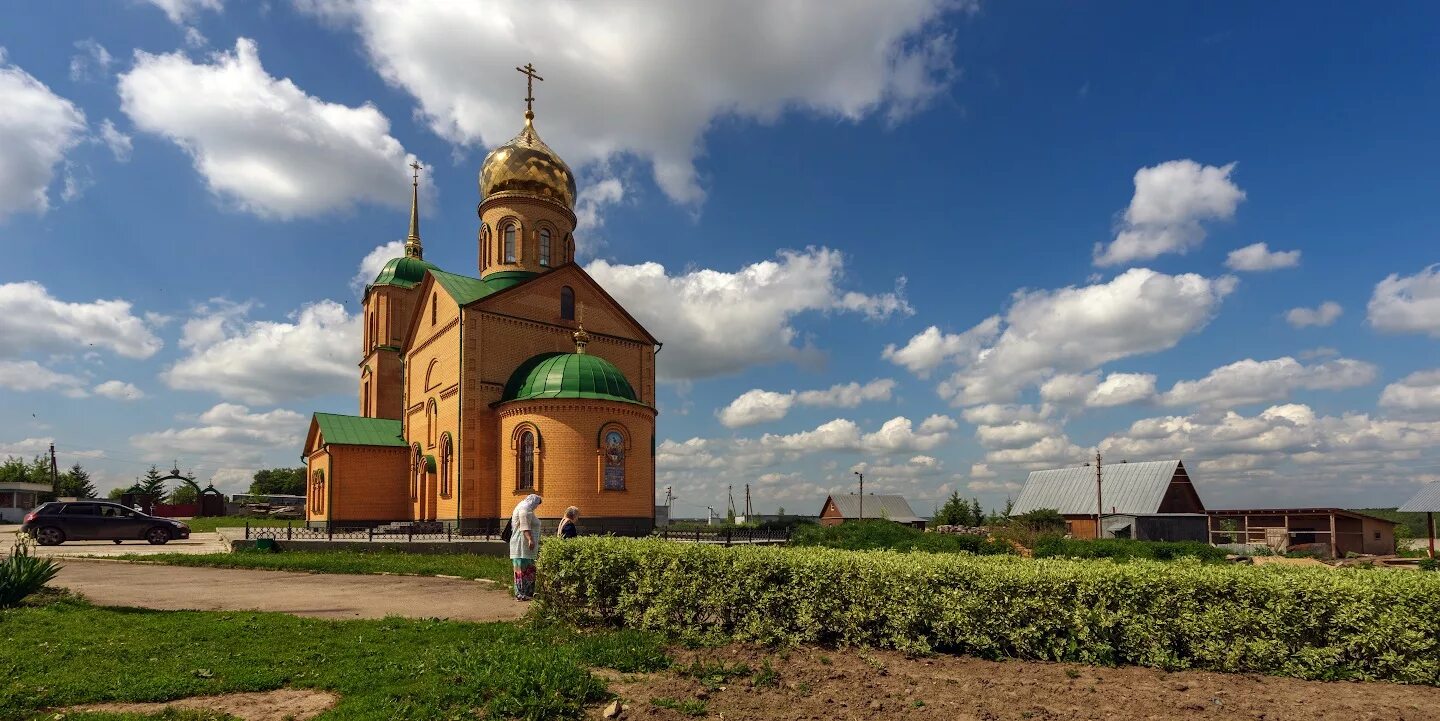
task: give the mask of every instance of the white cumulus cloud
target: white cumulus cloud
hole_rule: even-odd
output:
[[[0,360],[0,388],[18,391],[42,391],[55,390],[69,397],[77,398],[86,396],[85,380],[77,376],[54,371],[30,360],[18,361]]]
[[[947,362],[964,364],[975,360],[981,351],[998,336],[1001,323],[1000,316],[991,316],[975,326],[960,333],[944,333],[936,326],[931,326],[913,337],[903,346],[888,344],[882,352],[882,357],[907,369],[921,378],[928,378],[930,372]]]
[[[118,130],[109,118],[102,121],[100,128],[100,139],[112,153],[116,160],[123,163],[129,161],[133,148],[132,137]]]
[[[71,57],[69,68],[69,75],[71,80],[77,82],[101,79],[108,75],[110,66],[113,62],[113,58],[106,48],[93,39],[88,39],[74,42],[77,53]]]
[[[181,344],[189,353],[161,374],[164,381],[173,389],[209,391],[226,398],[254,404],[271,404],[335,393],[353,392],[358,372],[355,363],[355,344],[360,332],[359,315],[351,316],[340,304],[327,300],[305,306],[284,321],[249,320],[250,305],[218,302],[200,308],[185,325]]]
[[[1028,385],[1039,385],[1058,373],[1081,374],[1114,360],[1168,349],[1209,323],[1223,298],[1233,290],[1236,281],[1232,277],[1208,278],[1194,274],[1170,275],[1135,267],[1108,281],[1081,287],[1016,292],[996,335],[977,350],[967,349],[957,357],[959,369],[937,387],[941,396],[959,405],[1010,402]],[[927,363],[910,363],[911,367],[927,368],[936,354],[923,356]],[[892,361],[903,362],[896,352],[889,354]],[[906,348],[914,348],[915,338]]]
[[[1413,373],[1394,383],[1387,385],[1383,390],[1379,402],[1382,407],[1408,411],[1423,411],[1440,410],[1440,369],[1432,369]]]
[[[1300,250],[1284,251],[1271,251],[1266,243],[1260,242],[1229,252],[1225,266],[1233,270],[1256,272],[1295,267],[1299,265],[1301,254]]]
[[[0,49],[0,139],[0,207],[0,220],[19,211],[46,212],[50,206],[48,190],[66,154],[85,138],[86,116],[73,102],[56,94],[48,87],[19,67],[5,63],[4,49]]]
[[[592,261],[585,269],[653,334],[667,345],[659,355],[657,373],[662,379],[679,380],[695,379],[735,373],[753,365],[785,361],[801,361],[818,353],[814,349],[797,345],[801,338],[791,322],[798,313],[847,311],[839,285],[845,265],[841,252],[825,248],[809,248],[803,251],[781,251],[778,259],[754,263],[732,273],[706,269],[670,275],[662,265],[652,262],[628,266],[601,260]]]
[[[1333,301],[1326,301],[1314,308],[1299,307],[1288,310],[1284,317],[1291,326],[1296,328],[1317,327],[1329,327],[1344,313],[1341,305]]]
[[[1230,178],[1236,163],[1219,166],[1207,166],[1188,159],[1170,161],[1137,170],[1134,179],[1135,191],[1115,239],[1107,245],[1096,244],[1093,261],[1099,266],[1113,266],[1152,259],[1167,253],[1185,253],[1202,243],[1206,234],[1202,221],[1232,219],[1238,204],[1246,195]]]
[[[303,443],[307,417],[291,410],[277,409],[266,412],[253,412],[246,406],[221,402],[189,421],[190,425],[132,436],[129,442],[149,460],[165,462],[175,459],[203,459],[204,463],[255,467],[283,451],[287,457],[298,457]]]
[[[719,117],[772,122],[787,112],[800,111],[853,122],[881,114],[892,123],[920,109],[946,90],[955,75],[953,37],[935,22],[950,9],[973,9],[967,0],[833,0],[829,2],[777,4],[763,0],[738,0],[722,3],[697,0],[644,4],[615,1],[573,3],[560,0],[450,2],[446,0],[302,0],[300,6],[357,32],[370,62],[386,81],[412,94],[433,130],[453,143],[495,145],[512,137],[521,127],[521,78],[513,72],[517,57],[533,61],[545,79],[536,89],[537,126],[547,142],[572,163],[585,164],[630,155],[649,161],[656,182],[671,199],[695,204],[705,196],[694,163],[703,150],[703,135]],[[536,42],[537,38],[564,38],[563,42]]]
[[[1393,333],[1421,333],[1440,338],[1440,264],[1430,266],[1411,276],[1392,274],[1376,285],[1367,308],[1369,323],[1378,330]]]
[[[97,385],[91,390],[97,395],[115,400],[130,401],[142,399],[146,396],[141,390],[131,383],[115,380],[108,380]]]
[[[1204,379],[1177,382],[1161,399],[1165,405],[1202,405],[1214,407],[1226,407],[1286,399],[1295,390],[1334,390],[1367,385],[1375,380],[1379,371],[1374,365],[1366,362],[1342,358],[1307,366],[1289,356],[1263,361],[1245,359],[1214,369]]]
[[[80,350],[103,349],[128,358],[146,359],[161,349],[162,341],[151,332],[150,324],[133,314],[131,302],[121,300],[99,300],[88,302],[68,302],[53,298],[42,284],[32,281],[0,284],[0,336],[7,340],[0,348],[0,355],[18,355],[30,352],[64,352]]]
[[[223,6],[223,0],[146,0],[152,5],[162,10],[171,22],[178,25],[182,25],[195,19],[204,11],[222,12]]]
[[[353,107],[326,102],[304,92],[291,81],[270,76],[261,65],[255,41],[240,38],[233,52],[212,54],[209,63],[194,63],[181,51],[157,56],[137,50],[134,68],[118,78],[122,108],[137,129],[168,138],[186,151],[214,193],[257,215],[284,219],[344,209],[359,201],[402,207],[409,200],[409,162],[415,159],[390,134],[389,120],[372,105]]]
[[[742,394],[716,414],[724,426],[735,428],[779,420],[785,417],[794,405],[853,408],[865,402],[889,401],[896,383],[891,379],[877,379],[863,385],[857,382],[838,384],[822,390],[792,391],[784,393],[759,389],[753,389]]]

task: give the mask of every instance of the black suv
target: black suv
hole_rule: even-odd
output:
[[[124,540],[144,540],[156,545],[163,544],[173,539],[187,539],[191,533],[189,527],[181,522],[149,515],[116,503],[89,500],[68,502],[48,502],[36,508],[24,517],[21,532],[29,534],[42,546],[58,545],[68,540],[111,540],[118,545]]]

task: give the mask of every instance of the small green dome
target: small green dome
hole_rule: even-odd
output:
[[[548,353],[535,356],[520,365],[507,382],[502,401],[523,400],[548,398],[609,400],[633,403],[640,403],[633,388],[622,372],[612,363],[596,356],[579,353]]]
[[[407,257],[398,257],[390,260],[385,264],[372,285],[390,285],[411,288],[420,283],[428,270],[441,270],[438,266],[419,258]]]

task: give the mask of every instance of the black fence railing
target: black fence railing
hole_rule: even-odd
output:
[[[286,541],[326,541],[341,540],[374,542],[379,541],[464,541],[499,540],[500,530],[493,524],[458,524],[451,522],[400,522],[382,525],[370,524],[361,526],[338,524],[317,524],[293,523],[282,526],[270,525],[253,525],[247,521],[245,528],[245,540],[268,539]]]
[[[690,530],[670,529],[666,527],[656,528],[655,536],[671,541],[722,545],[726,546],[743,545],[781,544],[789,542],[792,532],[788,529],[752,529]]]

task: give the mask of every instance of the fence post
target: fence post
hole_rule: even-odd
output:
[[[292,540],[293,536],[293,522],[287,522],[287,533],[286,535],[287,541]]]
[[[245,540],[249,540],[251,536],[250,531],[250,522],[247,520],[245,523]]]
[[[452,541],[452,536],[453,526],[447,523],[446,528],[447,543]]]
[[[412,524],[407,525],[407,542],[413,542],[414,528],[414,523],[410,523]]]
[[[732,544],[733,529],[727,529],[726,534],[726,538],[725,545],[728,549]]]
[[[333,521],[327,521],[327,540],[333,541]]]
[[[367,541],[373,542],[374,536],[374,526],[367,528]]]

